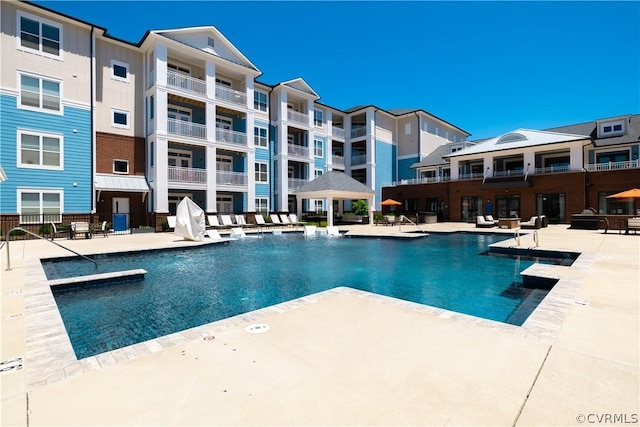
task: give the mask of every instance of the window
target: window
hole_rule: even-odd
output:
[[[262,163],[256,162],[255,165],[255,182],[258,183],[268,183],[268,167],[267,163]]]
[[[114,159],[113,162],[113,172],[117,174],[129,174],[129,162],[126,160],[120,160]]]
[[[322,214],[324,211],[324,201],[322,200],[315,200],[314,203],[315,210],[316,214]]]
[[[620,150],[622,151],[606,152],[596,153],[596,163],[601,164],[606,163],[610,163],[625,162],[630,160],[630,154],[629,150]]]
[[[265,214],[268,213],[268,199],[266,198],[256,198],[255,201],[255,206],[256,212]]]
[[[190,74],[190,68],[186,66],[183,66],[172,63],[169,63],[168,62],[167,67],[169,70],[173,70],[184,74]]]
[[[129,129],[129,112],[122,110],[112,109],[112,126],[118,128]]]
[[[61,222],[63,190],[50,190],[18,189],[18,210],[20,214],[20,224],[31,223],[33,224],[51,222]]]
[[[323,170],[321,169],[315,169],[314,172],[314,177],[317,178],[323,175]]]
[[[207,39],[207,43],[208,47],[213,48],[215,48],[215,39],[211,37],[208,37]]]
[[[216,84],[230,88],[232,87],[232,83],[230,81],[223,78],[216,78],[215,80]]]
[[[63,170],[62,153],[62,137],[57,135],[27,132],[19,130],[17,139],[19,144],[18,159],[18,166],[45,169]]]
[[[126,63],[115,60],[111,60],[112,78],[116,80],[127,82],[129,81],[129,75],[128,71],[130,66]]]
[[[321,110],[314,110],[314,126],[318,127],[322,127],[323,125],[323,111]]]
[[[634,215],[634,203],[633,199],[609,199],[606,197],[617,192],[615,191],[608,192],[598,192],[598,206],[600,215]]]
[[[267,110],[267,96],[264,92],[254,91],[254,109],[266,112]]]
[[[49,112],[61,112],[61,105],[60,82],[49,80],[27,75],[20,75],[20,106],[24,108],[31,109],[45,110]]]
[[[149,99],[149,117],[150,119],[154,119],[155,113],[155,106],[154,97],[152,94]]]
[[[314,142],[314,153],[315,157],[324,157],[323,152],[324,152],[323,147],[323,141],[321,140],[315,139]]]
[[[254,144],[256,147],[260,147],[267,148],[268,146],[267,132],[267,128],[261,127],[256,126],[255,128],[254,126]]]
[[[27,15],[20,12],[18,14],[19,35],[18,44],[19,48],[23,48],[31,51],[35,51],[50,57],[61,58],[62,30],[62,26],[58,24],[31,15]]]
[[[149,166],[152,167],[154,166],[154,158],[155,152],[154,154],[155,148],[155,146],[154,141],[151,141],[149,145]]]
[[[625,132],[625,126],[626,120],[617,120],[617,121],[602,123],[599,124],[599,137],[606,137],[623,135]]]

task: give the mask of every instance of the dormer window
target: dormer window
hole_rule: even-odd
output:
[[[599,132],[598,137],[602,138],[622,135],[626,133],[626,120],[622,119],[624,120],[619,120],[601,123],[600,122],[598,128]]]

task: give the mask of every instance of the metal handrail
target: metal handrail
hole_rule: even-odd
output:
[[[42,240],[44,240],[56,245],[57,246],[73,253],[76,255],[94,263],[96,269],[99,267],[96,261],[74,251],[57,243],[52,240],[49,240],[39,235],[29,231],[21,227],[14,227],[8,231],[5,238],[7,249],[7,267],[6,271],[11,271],[10,260],[10,253],[9,248],[10,236],[13,231],[19,230]]]
[[[409,222],[415,226],[419,231],[425,234],[427,233],[427,232],[423,230],[415,223],[410,219],[404,215],[400,215],[399,220],[399,231],[401,231],[401,224],[403,220],[405,220]]]

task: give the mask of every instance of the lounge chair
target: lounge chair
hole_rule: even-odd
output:
[[[283,224],[280,220],[277,214],[272,214],[271,217],[272,223],[277,226],[282,226]]]
[[[169,228],[171,229],[175,229],[176,225],[176,216],[167,216],[167,220]]]
[[[254,218],[257,226],[260,227],[272,227],[277,225],[273,223],[267,223],[264,218],[262,214],[255,214]]]
[[[213,229],[224,228],[220,223],[217,215],[208,215],[207,218],[209,225],[209,226],[215,228]]]
[[[242,239],[247,237],[242,228],[238,227],[235,227],[231,229],[231,233],[230,238],[235,239]]]
[[[494,219],[492,215],[485,215],[485,217],[486,221],[490,222],[494,222],[492,223],[497,226],[499,223],[500,222],[496,219]]]
[[[222,238],[218,231],[214,229],[209,229],[211,230],[206,230],[205,234],[208,235],[209,238],[216,239],[222,239]]]
[[[282,224],[288,227],[295,225],[291,223],[287,215],[285,214],[281,214],[280,216],[280,220]]]
[[[487,221],[484,216],[480,215],[478,215],[476,221],[476,227],[479,228],[490,228],[495,226],[495,223],[492,221]]]
[[[289,213],[289,219],[292,224],[296,226],[303,226],[307,223],[300,221],[299,222],[297,216],[295,213],[291,213],[290,215]]]
[[[544,215],[540,215],[541,227],[546,228],[548,225],[548,218]]]
[[[316,235],[316,230],[317,226],[311,225],[304,225],[303,235],[306,237],[315,237]]]
[[[341,236],[338,227],[334,226],[327,226],[326,228],[328,236]]]
[[[255,224],[251,224],[247,223],[244,215],[240,214],[241,215],[235,215],[235,219],[238,226],[239,225],[244,228],[252,228],[258,226]]]
[[[520,227],[526,229],[539,229],[541,226],[541,222],[539,217],[537,216],[533,216],[528,220],[530,221],[522,222],[520,223]]]
[[[234,223],[232,220],[230,215],[220,215],[220,218],[222,222],[222,226],[229,228],[232,227],[238,224],[234,224]]]

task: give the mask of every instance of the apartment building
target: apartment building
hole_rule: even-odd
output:
[[[494,214],[503,217],[518,217],[527,218],[534,215],[546,215],[550,222],[569,223],[571,215],[591,207],[614,223],[619,220],[616,215],[635,215],[633,201],[606,199],[610,195],[640,185],[640,115],[626,115],[539,131],[520,129],[485,140],[444,145],[411,167],[415,170],[414,178],[390,183],[383,190],[384,197],[396,198],[403,201],[402,212],[436,211],[446,220],[474,222],[477,215],[484,214],[488,200],[496,208]]]

